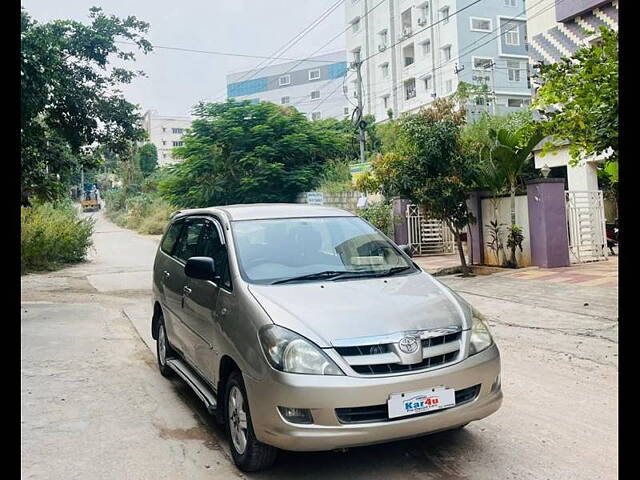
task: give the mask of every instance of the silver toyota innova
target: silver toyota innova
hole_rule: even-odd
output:
[[[174,214],[162,239],[154,262],[152,335],[157,341],[158,367],[164,376],[176,374],[185,380],[220,422],[225,423],[233,459],[244,472],[271,466],[278,450],[313,451],[339,449],[407,438],[463,426],[494,413],[502,403],[499,351],[482,316],[462,298],[415,265],[407,252],[361,218],[340,209],[300,204],[252,204],[185,210]]]

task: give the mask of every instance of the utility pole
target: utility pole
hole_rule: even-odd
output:
[[[360,160],[362,163],[366,162],[365,151],[365,129],[366,123],[363,118],[362,79],[361,72],[362,60],[359,58],[351,64],[356,69],[357,77],[358,99],[358,109],[357,124],[359,132],[360,154]]]
[[[497,115],[496,114],[496,103],[495,82],[495,63],[493,60],[490,65],[491,70],[492,92],[493,100],[492,104],[492,108],[493,116]]]

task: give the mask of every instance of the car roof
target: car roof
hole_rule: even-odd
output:
[[[304,204],[300,203],[262,203],[258,204],[239,204],[195,209],[181,210],[175,213],[173,217],[177,218],[185,216],[201,214],[216,214],[223,213],[231,221],[289,218],[322,217],[333,217],[356,216],[352,213],[338,208]]]

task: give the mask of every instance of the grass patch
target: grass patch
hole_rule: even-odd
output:
[[[112,191],[105,194],[106,208],[106,216],[113,222],[122,227],[134,230],[140,233],[153,235],[162,234],[169,220],[171,214],[175,209],[155,193],[142,193],[125,199],[123,192],[117,191]]]

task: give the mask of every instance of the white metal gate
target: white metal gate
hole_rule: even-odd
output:
[[[453,234],[449,228],[443,221],[427,218],[421,208],[417,205],[409,204],[406,210],[409,243],[418,255],[424,255],[451,254],[455,253],[455,242]]]
[[[566,207],[568,228],[570,257],[572,262],[578,263],[603,260],[607,260],[607,248],[603,196],[603,191],[566,191]]]

